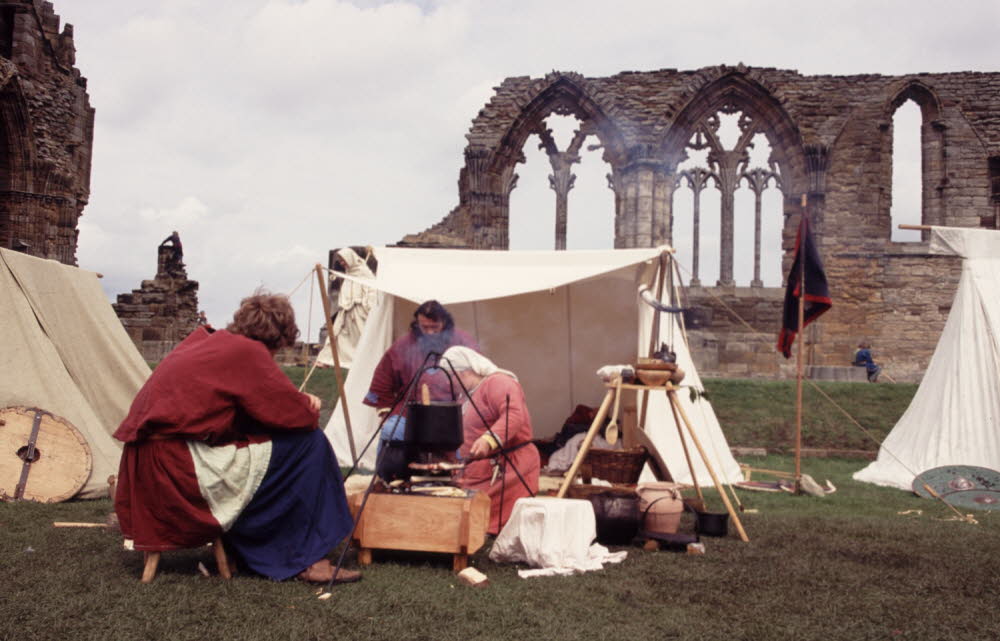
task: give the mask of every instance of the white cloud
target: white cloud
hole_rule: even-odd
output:
[[[597,76],[628,70],[689,69],[724,63],[797,69],[803,74],[989,70],[1000,60],[1000,42],[990,31],[1000,20],[1000,3],[972,0],[952,12],[926,0],[910,1],[801,3],[789,1],[685,3],[656,0],[549,0],[541,3],[518,0],[217,0],[54,0],[56,13],[74,26],[78,62],[96,111],[91,197],[80,224],[79,263],[102,273],[109,296],[130,290],[155,273],[156,245],[175,227],[181,234],[190,278],[200,281],[200,299],[214,324],[224,324],[241,297],[260,285],[287,292],[332,248],[352,244],[385,244],[434,224],[457,204],[457,180],[470,123],[501,81],[508,76],[539,76],[555,69]],[[585,247],[608,242],[609,200],[601,162],[581,170],[571,197],[570,246]],[[518,169],[523,183],[513,197],[529,218],[551,217],[553,199],[545,160]],[[526,242],[551,247],[552,229],[546,222],[526,232]],[[296,301],[301,319],[308,316],[308,303]]]
[[[139,216],[149,223],[162,226],[179,227],[189,227],[203,220],[208,213],[208,208],[196,196],[186,196],[176,206],[162,209],[146,208],[140,210]]]

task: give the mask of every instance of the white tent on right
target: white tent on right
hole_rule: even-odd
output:
[[[915,476],[933,468],[948,465],[968,465],[1000,470],[1000,231],[966,228],[931,227],[930,251],[934,254],[959,256],[963,259],[958,289],[943,331],[921,383],[909,407],[883,442],[876,460],[852,476],[857,480],[910,490]]]

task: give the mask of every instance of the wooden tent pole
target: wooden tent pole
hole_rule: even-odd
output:
[[[681,421],[676,408],[673,403],[669,403],[671,408],[675,423],[679,436],[685,458],[689,468],[694,486],[698,497],[704,506],[704,497],[700,486],[698,482],[690,455],[683,432]]]
[[[676,394],[676,388],[668,385],[666,392],[670,402],[680,414],[691,438],[697,449],[713,481],[715,487],[719,493],[742,541],[748,542],[749,540],[740,520],[716,474],[683,408],[678,401]]]
[[[899,224],[898,227],[900,229],[907,230],[928,231],[932,230],[932,226],[926,225],[919,225]]]
[[[654,308],[651,326],[651,330],[648,352],[646,356],[651,358],[656,350],[660,332],[660,311]],[[658,258],[656,300],[661,302],[664,286],[666,257],[662,252]],[[649,391],[643,393],[641,405],[637,415],[637,429],[645,429],[645,421],[648,403]]]
[[[806,270],[805,257],[806,234],[800,234],[799,241],[799,254],[798,258],[800,270],[799,278],[798,327],[799,337],[797,355],[796,400],[795,462],[795,488],[797,492],[801,491],[801,454],[802,420],[802,391],[804,346],[805,342],[804,321],[805,275]],[[800,216],[807,217],[807,195],[803,193],[801,201],[802,212]],[[804,219],[800,224],[800,230],[805,229],[804,225],[809,223]]]
[[[343,386],[341,365],[332,323],[329,296],[326,288],[325,273],[323,266],[317,263],[315,269],[322,300],[327,331],[327,335],[334,361],[335,369],[335,378],[338,395],[338,402],[343,411],[353,465],[357,466],[358,461],[351,423]]]

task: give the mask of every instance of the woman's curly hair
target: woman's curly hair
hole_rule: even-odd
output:
[[[295,320],[294,311],[288,297],[259,290],[252,295],[242,300],[239,309],[234,313],[233,320],[226,329],[232,333],[239,334],[263,343],[269,350],[273,351],[294,345],[299,333]]]

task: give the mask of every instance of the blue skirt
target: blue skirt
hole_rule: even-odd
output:
[[[265,478],[252,499],[225,536],[226,545],[253,571],[275,580],[284,580],[295,576],[330,553],[351,531],[353,522],[347,503],[341,472],[332,448],[322,430],[273,435],[271,457]]]

